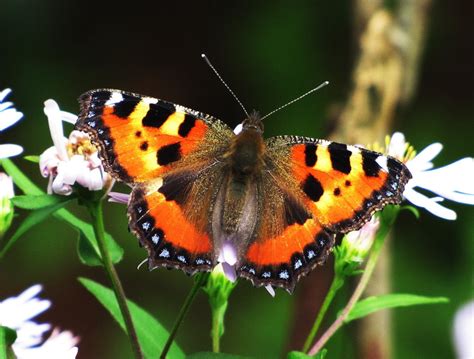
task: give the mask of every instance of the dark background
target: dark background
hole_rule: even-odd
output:
[[[301,1],[290,6],[288,2],[182,2],[178,4],[138,1],[128,2],[46,1],[8,0],[0,3],[0,89],[11,87],[14,93],[9,98],[24,115],[24,119],[0,140],[23,145],[27,155],[38,155],[52,144],[42,106],[45,99],[54,98],[65,111],[77,112],[77,96],[90,89],[104,87],[119,88],[165,99],[214,115],[233,126],[243,119],[243,112],[201,59],[200,54],[205,52],[246,106],[266,113],[325,80],[330,81],[330,86],[275,115],[266,122],[266,135],[291,134],[319,137],[327,136],[329,108],[344,103],[351,87],[351,73],[357,48],[352,35],[352,10],[350,1]],[[393,289],[398,292],[450,297],[450,304],[400,309],[394,312],[395,355],[400,358],[444,358],[453,356],[451,333],[452,318],[458,306],[472,298],[474,209],[461,205],[445,203],[458,212],[458,220],[453,222],[438,219],[423,210],[419,222],[406,212],[399,219],[393,242]],[[446,146],[434,163],[440,166],[474,154],[473,90],[472,1],[435,1],[431,13],[427,42],[421,68],[418,93],[413,102],[397,119],[395,130],[402,130],[418,151],[437,140]],[[81,336],[79,358],[127,358],[131,356],[127,339],[107,313],[77,282],[77,276],[89,277],[109,285],[101,269],[81,266],[76,254],[76,233],[54,218],[22,237],[0,265],[0,298],[16,294],[34,283],[44,283],[45,289],[42,296],[53,300],[53,307],[41,319]],[[255,289],[242,279],[231,297],[222,348],[225,352],[262,357],[279,357],[288,347],[295,302],[293,297],[280,290],[274,300],[262,289]],[[128,232],[124,205],[106,205],[106,228],[125,249],[125,258],[117,267],[129,297],[153,313],[169,329],[192,283],[192,279],[177,271],[134,269],[146,254]],[[210,315],[205,296],[200,294],[176,340],[186,352],[210,350]],[[329,347],[330,357],[351,358],[351,328],[338,335]],[[14,161],[45,189],[48,182],[40,176],[36,165],[18,158]],[[327,288],[318,285],[318,268],[312,276],[316,291],[324,292]],[[70,206],[74,212],[87,219],[82,208]]]

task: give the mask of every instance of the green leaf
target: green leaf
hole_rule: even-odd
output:
[[[78,255],[81,262],[86,265],[93,266],[102,266],[103,264],[99,253],[97,253],[97,249],[93,247],[91,243],[87,238],[82,231],[79,231],[78,241],[77,246]]]
[[[11,346],[15,341],[17,339],[17,335],[16,331],[8,327],[4,326],[0,326],[0,331],[4,332],[2,333],[5,339],[5,343],[7,346]]]
[[[94,251],[99,258],[101,258],[100,252],[95,236],[94,230],[92,226],[88,223],[78,218],[71,213],[65,210],[61,210],[56,213],[56,217],[64,221],[71,226],[76,229],[80,231],[85,238],[89,243],[88,251]],[[105,233],[105,241],[113,263],[119,263],[123,257],[123,250],[114,240],[110,234]],[[84,264],[88,264],[87,262],[83,262]],[[94,263],[89,265],[95,265]],[[81,260],[85,258],[80,258]]]
[[[302,352],[294,351],[288,353],[287,359],[323,359],[325,358],[327,353],[327,349],[322,349],[321,351],[314,355],[312,355],[312,356]]]
[[[40,157],[36,155],[26,155],[28,156],[24,156],[23,158],[28,161],[35,163],[39,163],[40,159]]]
[[[6,244],[0,253],[0,258],[4,255],[15,242],[25,233],[30,229],[43,221],[69,202],[73,198],[69,198],[68,200],[61,202],[55,204],[50,206],[34,210],[30,213],[20,225],[16,231],[10,239],[6,243]]]
[[[127,301],[137,333],[140,345],[146,359],[157,358],[161,352],[168,338],[169,334],[167,330],[151,315],[132,301],[128,300]],[[114,292],[110,289],[87,278],[78,278],[82,285],[93,294],[96,298],[109,312],[118,323],[124,331],[126,330],[123,318],[118,305]],[[167,355],[167,359],[185,358],[185,354],[176,343],[173,343]]]
[[[13,352],[11,346],[15,341],[17,339],[17,335],[16,331],[8,327],[2,326],[0,326],[0,359],[15,359],[16,357]]]
[[[429,297],[410,294],[390,294],[386,295],[369,297],[359,301],[356,304],[351,311],[345,321],[346,323],[359,318],[364,317],[374,312],[384,309],[399,307],[403,307],[424,304],[432,304],[445,303],[449,302],[449,299],[444,297]]]
[[[186,356],[186,359],[250,359],[251,357],[223,353],[205,352],[197,352],[199,353],[194,353]]]
[[[0,161],[7,174],[11,176],[15,184],[27,195],[47,195],[37,186],[9,159],[4,159]],[[100,254],[92,226],[88,223],[81,220],[65,209],[59,209],[54,215],[55,217],[65,221],[68,224],[82,232],[96,252],[100,257]],[[113,263],[119,263],[123,256],[123,250],[113,239],[108,233],[105,233],[106,244],[109,250]]]
[[[26,209],[30,210],[39,209],[57,204],[62,202],[66,202],[75,198],[72,196],[61,196],[53,195],[44,194],[40,195],[21,195],[14,197],[11,199],[14,205],[19,208]]]
[[[416,219],[419,219],[420,217],[420,211],[415,207],[410,205],[406,205],[399,208],[402,210],[406,210],[410,212],[414,215]]]

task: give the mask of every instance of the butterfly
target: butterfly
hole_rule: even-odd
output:
[[[335,235],[359,229],[378,210],[389,204],[400,204],[405,184],[411,177],[409,170],[398,160],[363,148],[324,140],[295,136],[279,136],[263,139],[263,122],[257,113],[252,113],[242,123],[241,132],[237,134],[223,122],[209,115],[169,102],[129,92],[109,89],[97,89],[85,93],[79,98],[81,109],[76,128],[89,134],[98,148],[105,170],[115,178],[132,186],[128,207],[129,227],[148,252],[148,268],[164,267],[180,269],[190,274],[211,270],[220,262],[232,268],[236,276],[248,279],[256,286],[270,285],[292,291],[300,278],[325,261],[335,242]]]

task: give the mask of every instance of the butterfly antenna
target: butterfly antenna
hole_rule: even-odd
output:
[[[211,63],[207,56],[205,54],[201,54],[201,57],[205,60],[208,65],[213,71],[227,89],[238,103],[241,107],[245,113],[247,117],[249,117],[249,113],[248,112],[242,103],[239,99],[227,84],[215,68]]]
[[[316,87],[298,97],[279,107],[269,113],[261,118],[261,120],[263,120],[271,115],[296,102],[310,94],[324,87],[330,83],[326,81]]]

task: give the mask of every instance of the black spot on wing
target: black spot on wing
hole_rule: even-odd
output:
[[[190,190],[196,177],[189,173],[185,172],[172,175],[165,175],[163,178],[163,183],[158,191],[164,195],[167,201],[174,201],[181,205],[185,203]]]
[[[346,145],[333,142],[328,147],[328,149],[330,156],[332,167],[335,170],[337,170],[343,173],[348,174],[351,172],[350,157],[352,153],[348,150]]]
[[[167,165],[180,159],[181,159],[181,146],[179,142],[171,144],[161,147],[157,152],[157,161],[160,166],[162,166]]]
[[[320,182],[311,174],[309,174],[306,179],[302,185],[302,188],[305,193],[312,201],[317,202],[323,194],[324,192],[323,188]]]
[[[150,104],[146,115],[143,117],[142,122],[143,126],[149,127],[159,128],[165,123],[169,116],[175,112],[175,108],[172,104],[164,103],[159,102],[161,103],[157,104]]]
[[[305,162],[306,166],[310,167],[314,167],[317,161],[317,154],[316,156],[317,145],[312,143],[310,143],[305,145],[305,152],[304,150],[305,156]]]
[[[311,218],[311,217],[303,206],[295,200],[295,198],[289,195],[285,195],[284,198],[285,220],[288,225],[292,225],[296,223],[301,225],[305,223],[307,219]]]
[[[178,134],[182,137],[187,137],[190,132],[195,125],[196,119],[193,115],[185,114],[185,116],[184,120],[180,125],[178,130]]]
[[[135,110],[135,108],[141,100],[140,99],[126,94],[122,94],[123,98],[123,100],[113,105],[114,109],[114,114],[119,117],[125,119],[129,117],[131,113]]]
[[[380,155],[374,152],[371,152],[362,150],[361,155],[362,153],[362,165],[365,175],[371,177],[377,177],[381,168],[379,164],[375,161]]]
[[[140,149],[143,151],[145,151],[149,148],[147,147],[149,146],[147,141],[143,141],[140,145]]]

